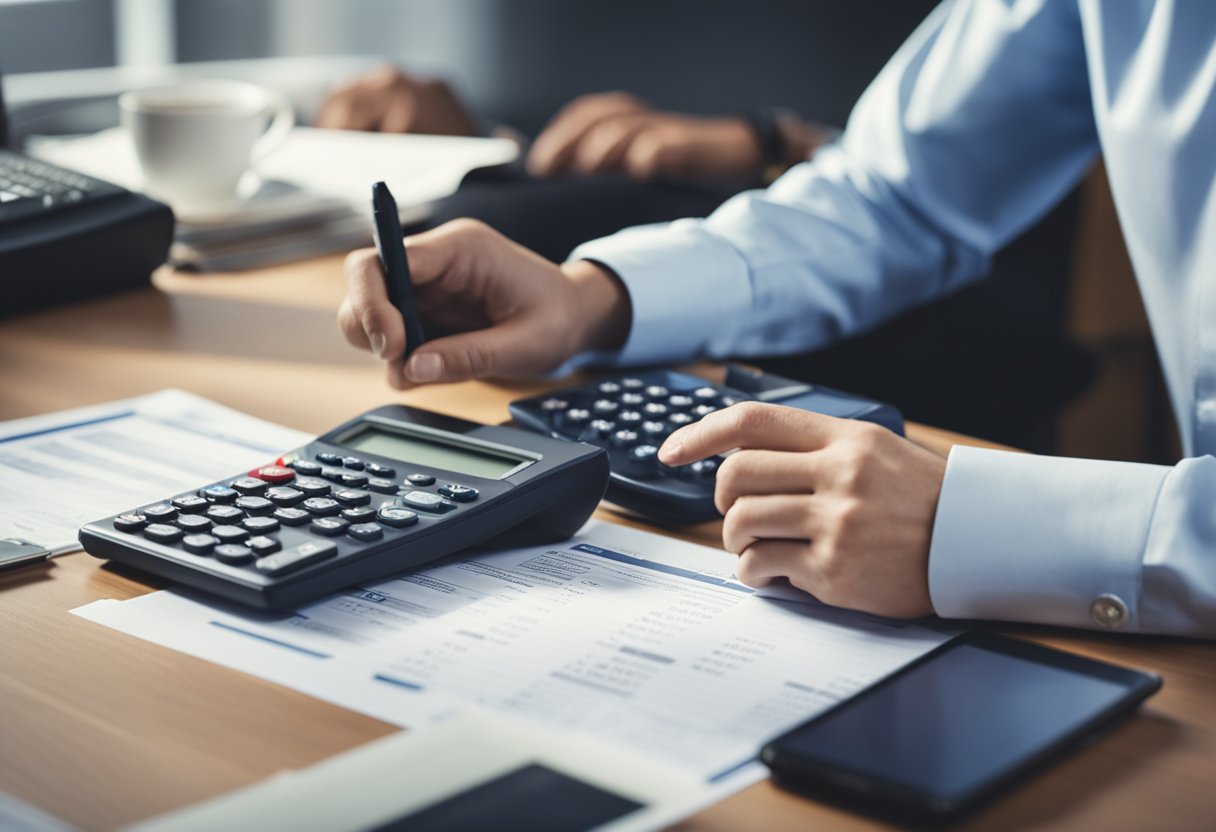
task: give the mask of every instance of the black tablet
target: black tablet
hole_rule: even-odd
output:
[[[1159,676],[1108,664],[1026,642],[976,631],[960,635],[892,675],[767,744],[760,753],[779,785],[840,803],[857,810],[901,821],[940,823],[955,820],[1018,779],[1132,711],[1162,685]]]

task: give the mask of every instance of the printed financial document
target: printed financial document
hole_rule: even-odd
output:
[[[456,557],[385,581],[356,588],[283,616],[251,612],[166,590],[127,601],[99,601],[74,611],[79,615],[134,635],[259,676],[402,726],[419,726],[442,719],[468,704],[617,742],[712,783],[760,766],[755,759],[761,742],[850,695],[933,648],[948,637],[912,623],[888,621],[832,609],[792,591],[777,599],[747,588],[733,579],[734,556],[726,552],[593,520],[566,543]]]

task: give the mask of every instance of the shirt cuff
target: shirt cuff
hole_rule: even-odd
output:
[[[701,220],[681,220],[674,223],[633,228],[581,245],[571,253],[569,260],[593,260],[613,270],[625,286],[632,304],[632,326],[625,345],[614,358],[617,363],[627,365],[689,362],[710,355],[724,355],[736,338],[736,327],[746,319],[753,301],[748,266],[740,252],[729,243],[705,229]]]
[[[936,515],[929,560],[930,593],[935,610],[943,617],[995,619],[1139,631],[1142,561],[1157,497],[1170,469],[1166,466],[1047,457],[957,446],[951,451]]]

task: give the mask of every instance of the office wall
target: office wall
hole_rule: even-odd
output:
[[[109,66],[115,61],[112,6],[111,0],[44,0],[40,2],[7,2],[0,0],[0,68],[6,73],[29,72]]]

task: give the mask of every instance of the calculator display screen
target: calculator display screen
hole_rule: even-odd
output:
[[[421,436],[390,431],[366,425],[356,433],[342,440],[343,445],[353,450],[375,454],[404,462],[417,464],[462,474],[499,480],[530,460],[524,456],[514,457],[463,445],[447,444]]]

